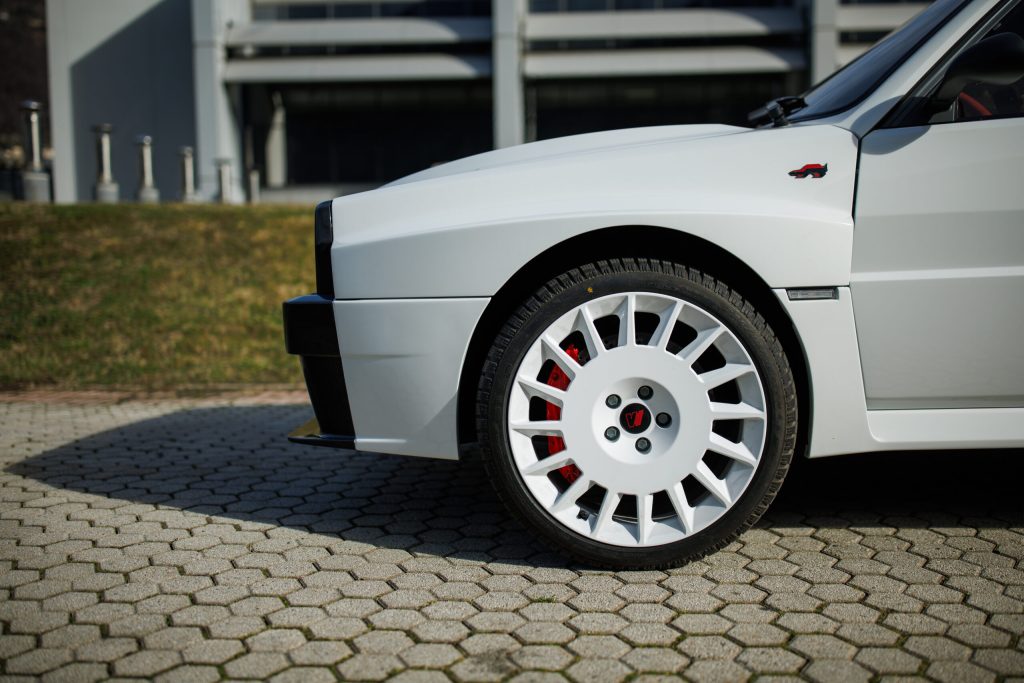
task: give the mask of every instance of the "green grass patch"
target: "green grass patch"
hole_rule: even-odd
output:
[[[281,301],[313,290],[312,208],[281,207],[163,206],[39,206],[0,203],[0,388],[51,387],[63,389],[118,388],[157,390],[226,385],[301,382],[298,361],[284,352],[281,322]]]

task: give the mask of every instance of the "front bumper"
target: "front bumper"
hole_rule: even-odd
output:
[[[286,349],[301,358],[309,394],[317,419],[291,435],[293,442],[355,449],[362,451],[450,459],[458,459],[457,399],[461,372],[471,336],[489,300],[484,298],[368,300],[334,300],[318,295],[296,298],[284,304]]]
[[[355,448],[355,432],[340,353],[332,300],[313,294],[292,299],[283,303],[285,347],[288,353],[299,356],[308,393],[316,417],[289,434],[289,440],[299,443],[340,448]]]

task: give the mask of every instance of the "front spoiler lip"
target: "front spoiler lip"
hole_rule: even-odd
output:
[[[315,417],[295,428],[288,436],[289,441],[299,444],[355,450],[355,437],[351,436],[322,433],[318,421]]]

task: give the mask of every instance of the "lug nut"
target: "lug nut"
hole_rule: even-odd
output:
[[[613,409],[618,407],[621,403],[621,398],[615,394],[610,394],[606,399],[606,406]]]
[[[606,439],[610,441],[616,441],[619,437],[620,432],[617,427],[612,426],[607,428],[604,434]]]
[[[646,400],[650,399],[653,395],[653,391],[650,386],[644,385],[639,388],[637,393],[639,398]]]
[[[662,412],[664,413],[659,413],[656,417],[656,423],[659,427],[666,428],[670,426],[672,422],[672,418],[669,414]]]
[[[635,445],[637,450],[642,453],[645,453],[649,451],[651,447],[650,441],[646,438],[641,438],[637,440]]]

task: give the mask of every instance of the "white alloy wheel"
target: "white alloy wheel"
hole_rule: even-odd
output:
[[[476,421],[481,457],[497,493],[536,537],[588,564],[613,568],[665,568],[704,555],[728,544],[762,515],[780,489],[795,450],[798,424],[797,389],[785,350],[762,311],[772,303],[770,292],[756,292],[756,305],[723,282],[696,269],[668,261],[618,257],[582,264],[550,279],[507,316],[483,362],[477,394]]]
[[[614,293],[576,306],[551,323],[530,346],[517,369],[507,405],[508,434],[514,462],[531,496],[561,525],[599,542],[621,546],[659,546],[699,533],[723,515],[742,496],[757,468],[765,445],[766,401],[758,370],[738,337],[716,317],[697,305],[666,294],[647,292]],[[537,416],[536,401],[547,404],[544,415]]]

